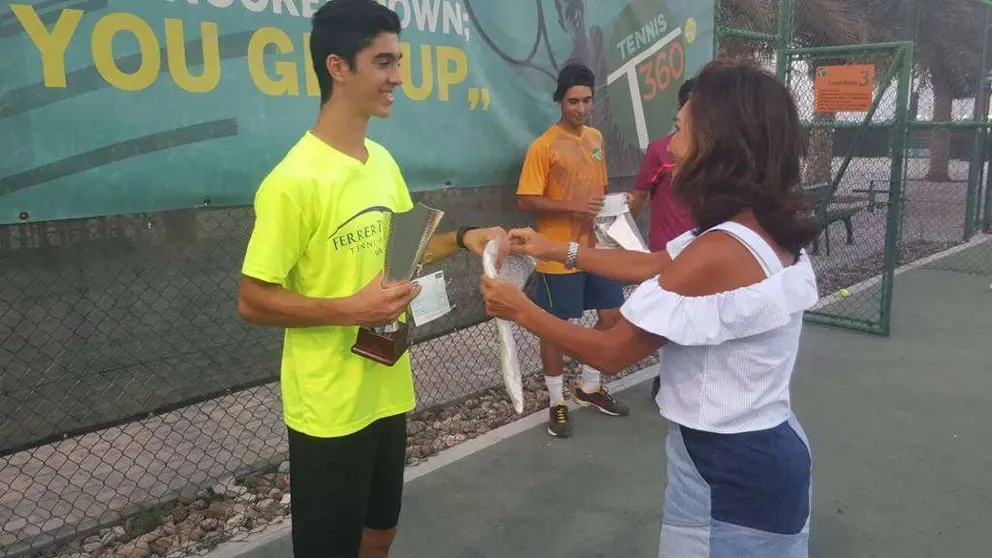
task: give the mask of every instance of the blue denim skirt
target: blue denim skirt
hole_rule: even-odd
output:
[[[666,488],[658,558],[808,558],[812,458],[807,437],[795,417],[791,415],[788,420],[771,429],[737,434],[718,434],[690,429],[674,423],[670,424],[666,442],[668,484]]]

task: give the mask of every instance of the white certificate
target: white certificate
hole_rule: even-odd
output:
[[[622,193],[615,193],[613,194],[609,194],[604,197],[604,205],[597,216],[598,218],[614,217],[618,216],[628,211],[626,203],[626,194]]]
[[[443,271],[438,271],[429,275],[412,280],[423,288],[420,293],[410,304],[411,315],[416,326],[422,326],[449,313],[451,309],[446,289],[446,283]]]
[[[640,236],[636,230],[636,225],[625,216],[616,219],[613,224],[608,227],[607,232],[608,236],[625,250],[647,252],[648,250]]]

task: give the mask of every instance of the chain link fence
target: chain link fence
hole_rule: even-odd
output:
[[[903,210],[901,228],[902,263],[910,263],[969,242],[984,231],[977,201],[980,194],[986,189],[975,180],[979,176],[985,177],[987,153],[982,153],[980,160],[974,160],[974,143],[977,136],[985,136],[984,131],[977,129],[938,127],[922,122],[911,130],[906,175],[902,195]],[[992,273],[992,264],[978,260],[969,264],[979,273]]]
[[[892,207],[888,196],[891,184],[899,179],[898,143],[905,127],[906,116],[894,102],[904,59],[897,48],[874,52],[851,50],[802,54],[788,57],[787,75],[803,120],[809,126],[809,146],[804,167],[804,186],[814,203],[814,214],[822,232],[812,246],[811,253],[823,301],[809,314],[812,319],[869,331],[884,332],[887,324],[895,245],[889,238],[895,227],[898,207]],[[874,69],[877,79],[872,95],[881,101],[864,115],[852,116],[818,107],[814,84],[820,73],[839,66],[860,66]]]
[[[717,50],[722,56],[751,60],[774,72],[790,85],[810,136],[802,186],[808,191],[823,232],[810,249],[823,300],[809,315],[811,320],[887,334],[894,269],[908,264],[992,276],[992,260],[984,242],[992,217],[988,167],[991,149],[988,124],[992,6],[976,1],[915,0],[908,2],[859,2],[855,0],[721,0],[717,14]],[[880,99],[874,113],[816,110],[815,84],[817,67],[873,65],[876,79],[872,97]],[[903,41],[913,43],[913,64],[906,97],[898,98],[900,76],[892,50],[873,49],[874,45]],[[937,257],[959,249],[954,258]]]
[[[203,209],[0,227],[0,550],[3,557],[44,553],[68,556],[165,556],[204,547],[261,528],[289,513],[287,450],[278,385],[282,332],[245,323],[234,311],[240,266],[253,221],[251,208]],[[478,289],[482,265],[462,254],[423,271],[445,270],[453,313],[414,332],[411,352],[419,404],[409,421],[408,463],[412,464],[517,418],[503,389],[495,325],[487,319]],[[498,224],[509,227],[529,224],[517,210],[512,188],[449,189],[414,195],[415,199],[446,211],[445,230],[463,224]],[[536,338],[517,330],[526,390],[526,414],[547,406]],[[565,373],[573,379],[577,371],[574,362]]]
[[[987,236],[992,218],[989,203],[989,163],[992,153],[989,124],[989,100],[992,72],[992,4],[973,0],[953,4],[936,0],[920,0],[917,10],[906,19],[916,43],[918,67],[910,103],[910,125],[901,227],[901,263],[915,262],[929,269],[992,276],[992,255]]]
[[[41,554],[80,557],[180,556],[263,528],[289,514],[287,452],[278,385],[282,332],[245,324],[234,312],[238,273],[252,222],[250,208],[199,208],[173,212],[0,226],[0,558]],[[885,273],[885,240],[891,206],[898,205],[898,264],[921,261],[929,268],[992,276],[992,244],[985,239],[992,212],[987,164],[992,147],[987,128],[988,8],[966,1],[919,0],[915,20],[901,8],[851,0],[722,0],[717,11],[717,45],[720,55],[755,60],[790,82],[810,131],[811,150],[805,162],[805,186],[815,199],[824,232],[811,250],[825,302],[819,310],[866,324],[884,320],[881,289],[856,287]],[[486,317],[478,293],[479,263],[464,255],[435,266],[446,271],[453,313],[415,331],[412,357],[419,405],[409,420],[408,463],[412,464],[517,418],[502,387],[495,327]],[[839,62],[819,55],[786,56],[784,49],[903,40],[917,35],[904,171],[892,170],[894,87],[881,79],[894,61],[881,54],[841,56],[840,63],[869,62],[877,65],[882,101],[866,127],[844,116],[813,110],[813,73],[818,64]],[[415,195],[418,200],[447,211],[444,227],[497,223],[507,227],[528,224],[516,208],[512,187],[443,190]],[[547,406],[536,339],[516,331],[525,376],[526,414]],[[565,375],[574,380],[578,365],[570,363]],[[951,249],[949,258],[924,259]],[[955,67],[941,75],[940,63]],[[900,195],[888,196],[895,182]]]

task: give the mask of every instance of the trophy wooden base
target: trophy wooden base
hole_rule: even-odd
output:
[[[352,353],[387,366],[392,366],[401,358],[408,348],[408,337],[409,325],[400,322],[398,330],[390,333],[378,333],[374,329],[360,326],[355,344],[352,348]]]

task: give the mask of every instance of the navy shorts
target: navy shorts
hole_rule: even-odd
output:
[[[583,272],[567,274],[550,274],[538,273],[535,288],[535,303],[544,310],[561,319],[580,319],[586,310],[607,310],[620,308],[625,301],[621,283]]]

